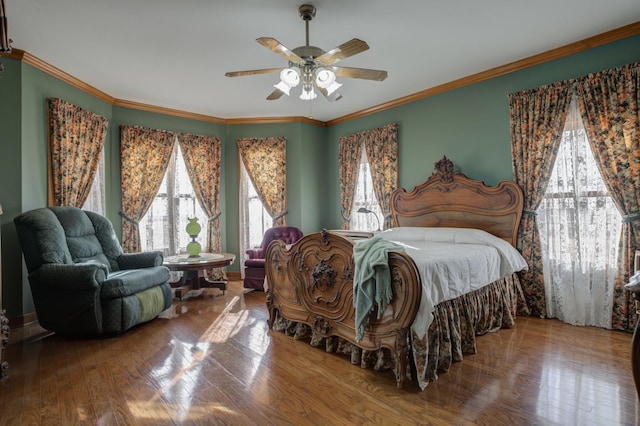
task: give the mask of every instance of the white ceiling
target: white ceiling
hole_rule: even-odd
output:
[[[224,72],[286,66],[286,60],[257,43],[255,39],[262,36],[273,37],[291,49],[305,44],[305,25],[297,10],[304,1],[273,0],[4,0],[13,48],[24,50],[115,98],[222,118],[310,116],[321,121],[331,120],[448,82],[575,42],[640,20],[640,0],[632,0],[315,0],[306,2],[317,7],[317,15],[310,23],[310,44],[328,50],[355,37],[369,43],[369,50],[341,61],[338,65],[387,70],[389,75],[383,82],[342,78],[342,100],[330,103],[321,96],[311,102],[298,99],[298,89],[292,89],[292,95],[272,102],[265,99],[279,78],[277,74],[227,78]]]

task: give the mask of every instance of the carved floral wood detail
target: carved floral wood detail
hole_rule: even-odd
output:
[[[312,273],[313,280],[312,283],[312,290],[316,288],[322,291],[326,291],[332,289],[336,282],[337,273],[332,267],[330,263],[325,260],[322,260],[313,268]]]
[[[438,175],[440,180],[445,183],[449,183],[453,182],[454,168],[453,162],[444,155],[442,159],[435,163],[435,171],[432,176]]]

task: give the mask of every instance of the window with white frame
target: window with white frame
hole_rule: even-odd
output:
[[[273,226],[273,220],[261,202],[242,161],[239,161],[240,173],[240,192],[239,196],[240,224],[240,251],[243,263],[246,255],[245,251],[249,249],[259,247],[261,243],[265,231]]]
[[[142,250],[160,250],[167,256],[186,252],[186,246],[191,240],[186,231],[186,226],[189,218],[197,217],[202,230],[196,239],[204,249],[207,245],[206,239],[207,235],[206,229],[207,217],[198,202],[188,175],[185,163],[179,146],[176,142],[168,167],[160,187],[151,206],[139,224]]]
[[[371,231],[381,230],[383,223],[383,217],[381,209],[374,192],[370,165],[366,153],[366,149],[363,148],[359,167],[358,178],[351,215],[350,230]]]

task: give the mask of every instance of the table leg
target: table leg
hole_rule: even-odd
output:
[[[198,271],[183,271],[180,280],[170,285],[175,289],[175,297],[182,301],[184,296],[189,293],[189,291],[199,288],[198,283]]]
[[[175,290],[175,297],[182,301],[184,296],[192,290],[197,290],[203,288],[217,288],[221,290],[223,294],[226,294],[227,284],[227,280],[208,280],[203,276],[204,272],[202,271],[183,271],[180,281],[170,284]]]
[[[224,296],[227,288],[227,280],[209,280],[204,277],[200,277],[199,284],[201,288],[217,288],[221,290]]]

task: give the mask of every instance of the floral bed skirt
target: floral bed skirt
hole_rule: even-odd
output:
[[[476,354],[476,336],[495,331],[501,328],[511,328],[515,323],[517,310],[526,312],[526,307],[517,304],[523,302],[522,292],[517,274],[513,274],[490,284],[480,289],[454,299],[440,303],[435,307],[434,318],[424,338],[419,338],[411,332],[410,339],[410,356],[413,363],[408,363],[407,375],[416,379],[421,389],[425,389],[429,382],[437,379],[438,373],[447,372],[453,362],[463,361],[463,354]],[[299,340],[308,340],[312,346],[324,347],[327,352],[346,354],[350,356],[352,364],[359,364],[364,368],[373,368],[377,370],[392,369],[396,364],[392,353],[384,348],[377,351],[366,351],[347,341],[336,337],[323,337],[306,324],[289,321],[277,312],[273,328]],[[415,366],[415,373],[410,372]]]

